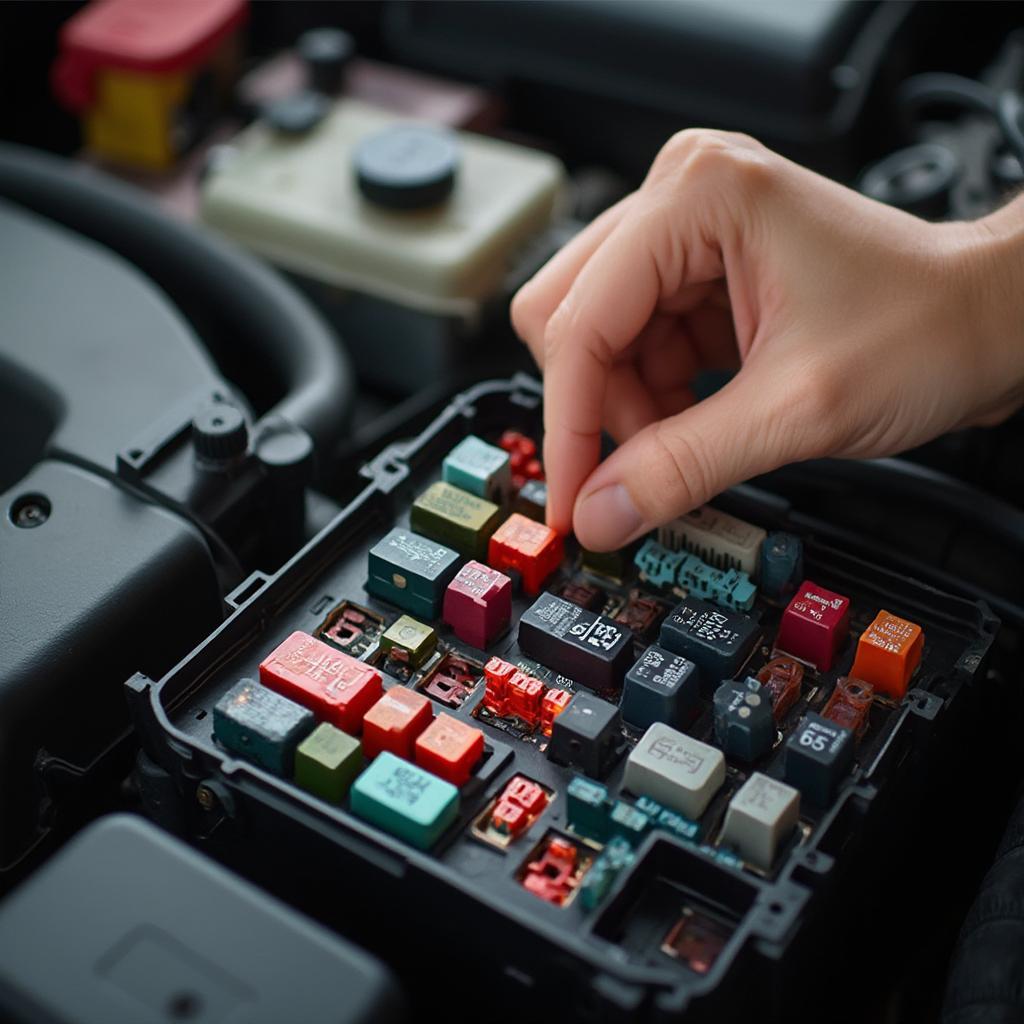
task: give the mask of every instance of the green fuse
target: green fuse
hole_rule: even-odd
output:
[[[646,814],[622,800],[617,800],[614,805],[609,816],[609,824],[611,833],[624,839],[633,846],[638,845],[648,830],[651,824],[651,820]]]
[[[393,656],[398,654],[406,659],[411,667],[416,668],[423,664],[433,653],[437,644],[437,635],[433,628],[417,621],[409,616],[403,615],[390,626],[381,638],[380,648]]]
[[[352,786],[350,800],[352,812],[384,830],[420,849],[429,849],[458,815],[459,793],[455,786],[385,750],[379,754]]]
[[[499,524],[501,512],[497,505],[444,482],[436,482],[413,503],[410,514],[410,525],[415,532],[452,548],[464,556],[486,562],[488,541]]]
[[[458,444],[443,460],[443,480],[472,494],[500,504],[507,500],[511,492],[511,469],[509,456],[506,452],[471,435]]]
[[[622,871],[633,864],[636,856],[628,842],[622,836],[616,836],[610,840],[585,877],[581,885],[580,899],[584,909],[588,911],[594,910],[608,894]]]
[[[314,728],[315,717],[309,710],[251,680],[242,680],[216,703],[213,714],[215,739],[230,751],[279,775],[290,776],[297,744]]]
[[[322,723],[298,746],[295,757],[295,770],[294,779],[297,785],[331,803],[340,803],[362,767],[363,761],[360,741],[327,723]]]
[[[575,776],[570,782],[567,788],[567,816],[570,827],[577,833],[603,842],[609,834],[609,821],[608,792],[605,786],[581,776]]]
[[[695,841],[699,835],[700,829],[699,823],[663,806],[649,797],[641,796],[636,800],[635,807],[649,818],[655,827],[670,832],[679,838],[688,841]]]

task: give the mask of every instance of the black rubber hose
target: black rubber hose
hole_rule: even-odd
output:
[[[0,195],[114,250],[162,288],[196,329],[218,363],[265,415],[281,416],[308,432],[324,462],[348,431],[356,384],[349,359],[334,333],[304,297],[273,270],[225,240],[164,214],[146,194],[113,178],[58,157],[11,144],[0,144]],[[241,377],[273,382],[268,394],[257,396]],[[232,373],[230,369],[248,366],[259,373]]]
[[[1017,1024],[1024,1019],[1024,804],[1022,800],[1014,812],[999,847],[995,861],[986,876],[965,921],[953,956],[942,1015],[942,1024]]]

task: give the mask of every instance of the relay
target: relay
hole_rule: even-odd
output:
[[[456,574],[460,560],[459,555],[452,549],[407,530],[395,528],[370,550],[368,565],[369,577],[365,586],[368,592],[426,621],[437,617],[447,585]]]
[[[601,692],[620,690],[625,675],[632,663],[633,637],[629,630],[601,615],[585,610],[570,602],[546,592],[521,616],[519,628],[519,645],[529,656],[580,684]]]
[[[621,702],[622,717],[631,724],[645,729],[656,721],[661,721],[677,727],[685,725],[698,705],[699,690],[696,666],[691,660],[651,644],[629,671],[625,678]]]
[[[733,677],[747,660],[760,634],[760,627],[755,620],[740,613],[718,608],[696,598],[688,598],[676,607],[663,622],[660,635],[660,646],[687,657],[699,667],[706,680],[719,680]]]
[[[593,778],[600,779],[606,776],[622,754],[621,716],[617,707],[587,692],[579,692],[572,699],[565,710],[555,718],[547,753],[549,758],[556,763],[578,768]]]

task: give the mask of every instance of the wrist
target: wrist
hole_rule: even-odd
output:
[[[980,421],[998,422],[1024,395],[1024,198],[1024,194],[986,217],[976,221],[936,226],[947,233],[949,260],[949,296],[967,313],[966,320],[956,316],[953,321],[961,323],[978,371]],[[1001,415],[988,416],[988,411],[1005,410]]]

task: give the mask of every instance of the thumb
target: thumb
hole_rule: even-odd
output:
[[[583,548],[600,551],[617,549],[657,526],[695,508],[728,487],[789,461],[792,438],[779,422],[785,411],[765,396],[773,393],[746,367],[721,390],[679,414],[646,427],[612,453],[586,480],[575,503],[573,523],[576,536]]]

